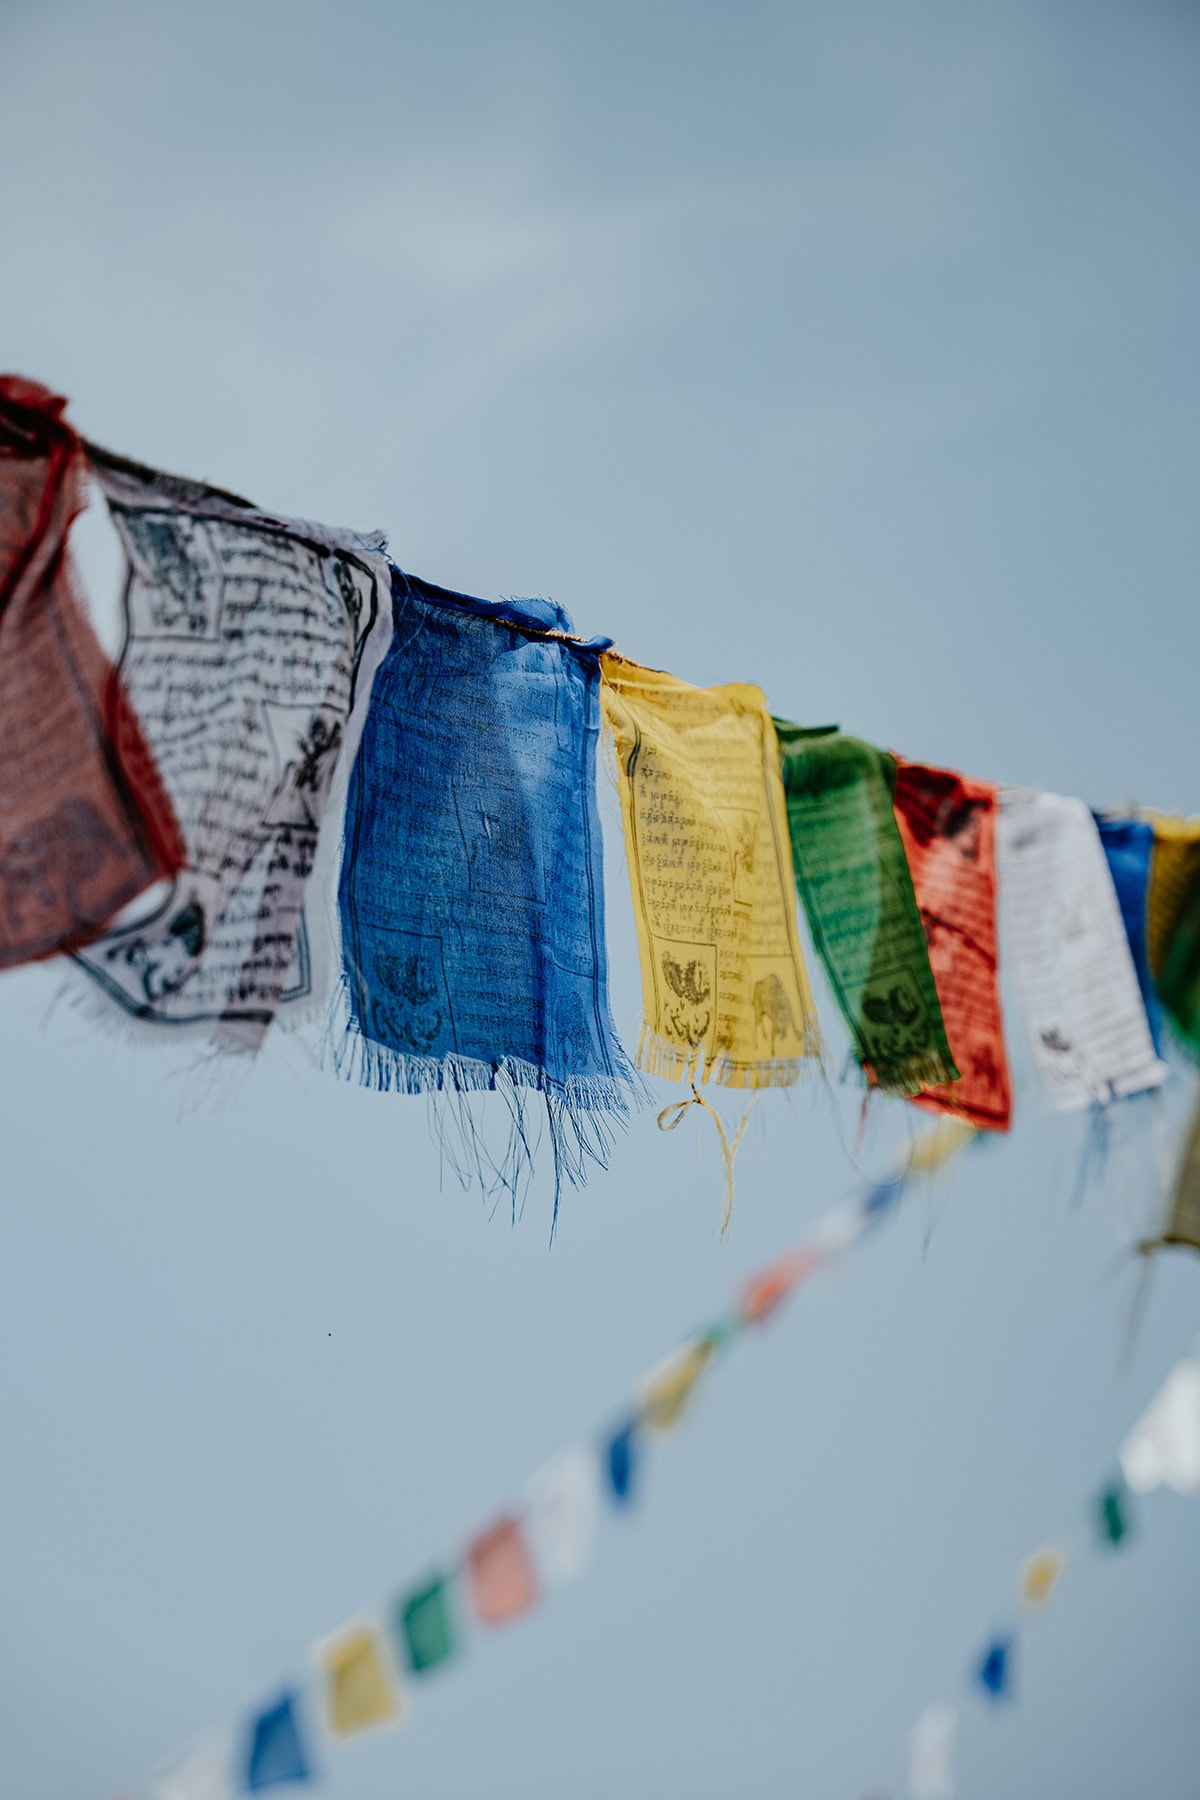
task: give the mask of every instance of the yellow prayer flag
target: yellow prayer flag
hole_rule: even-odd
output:
[[[710,1337],[695,1341],[673,1356],[647,1380],[641,1396],[641,1420],[649,1429],[664,1432],[679,1423],[686,1409],[692,1390],[711,1359],[716,1345]]]
[[[1147,897],[1146,943],[1151,973],[1156,980],[1162,975],[1179,911],[1193,883],[1200,875],[1200,819],[1164,816],[1148,813],[1146,817],[1153,826],[1155,839],[1151,861]]]
[[[319,1646],[316,1653],[326,1681],[326,1711],[330,1730],[342,1736],[372,1727],[399,1721],[405,1709],[404,1698],[392,1660],[378,1630],[366,1624],[347,1628]]]
[[[1038,1608],[1047,1602],[1065,1564],[1065,1555],[1054,1547],[1047,1547],[1037,1553],[1024,1564],[1021,1579],[1021,1597],[1023,1605],[1029,1608]]]
[[[743,683],[702,689],[610,654],[602,657],[602,703],[617,749],[619,787],[642,971],[644,1019],[637,1059],[640,1067],[669,1079],[696,1079],[749,1088],[793,1084],[820,1048],[815,1013],[801,953],[787,816],[774,727],[761,690]]]
[[[930,1174],[943,1167],[965,1144],[978,1135],[978,1129],[966,1120],[955,1116],[948,1116],[914,1142],[907,1161],[905,1172],[911,1174]]]

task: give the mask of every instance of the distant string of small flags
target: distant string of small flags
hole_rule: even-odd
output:
[[[602,1498],[622,1513],[636,1501],[647,1442],[681,1423],[703,1375],[743,1330],[762,1326],[809,1277],[834,1265],[889,1215],[909,1185],[942,1169],[976,1133],[958,1120],[944,1120],[916,1141],[902,1169],[823,1214],[807,1237],[741,1286],[725,1313],[693,1335],[636,1385],[633,1396],[597,1440],[564,1448],[531,1478],[519,1503],[501,1512],[457,1555],[451,1554],[398,1594],[377,1616],[354,1619],[315,1646],[311,1680],[287,1685],[225,1729],[209,1732],[190,1744],[151,1778],[152,1800],[220,1800],[319,1781],[318,1743],[328,1750],[347,1737],[404,1722],[410,1716],[412,1689],[464,1653],[467,1617],[486,1628],[501,1626],[533,1610],[545,1591],[576,1580],[590,1567]],[[1181,1361],[1121,1448],[1119,1472],[1106,1482],[1092,1507],[1095,1533],[1106,1551],[1119,1547],[1132,1531],[1132,1497],[1165,1484],[1185,1494],[1200,1494],[1200,1360]],[[954,1800],[955,1707],[938,1702],[919,1715],[908,1746],[908,1787],[912,1800]],[[1017,1627],[993,1634],[972,1670],[972,1684],[993,1703],[1012,1695]],[[1038,1551],[1020,1571],[1022,1616],[1043,1608],[1059,1580],[1066,1552],[1052,1544]]]

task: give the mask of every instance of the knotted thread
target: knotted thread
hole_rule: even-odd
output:
[[[757,1095],[752,1097],[731,1140],[718,1112],[700,1092],[694,1080],[690,1084],[692,1097],[670,1104],[657,1115],[657,1127],[664,1132],[675,1130],[692,1106],[697,1105],[704,1109],[714,1121],[720,1144],[726,1180],[726,1199],[721,1228],[721,1237],[725,1236],[731,1220],[734,1192],[734,1160]]]

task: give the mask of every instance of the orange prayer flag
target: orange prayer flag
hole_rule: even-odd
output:
[[[469,1583],[475,1609],[481,1621],[490,1624],[504,1623],[531,1609],[537,1598],[537,1583],[533,1565],[518,1519],[507,1515],[474,1540],[467,1552]]]

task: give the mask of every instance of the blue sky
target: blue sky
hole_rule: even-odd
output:
[[[3,362],[69,393],[78,426],[103,443],[300,515],[385,531],[401,565],[479,595],[547,593],[631,654],[695,681],[759,680],[775,709],[980,774],[1084,795],[1195,808],[1197,617],[1198,15],[1186,4],[928,5],[482,4],[39,5],[0,3]],[[633,1378],[853,1183],[854,1087],[767,1095],[746,1138],[728,1242],[713,1144],[639,1116],[605,1174],[566,1200],[552,1251],[544,1173],[516,1225],[442,1177],[424,1105],[339,1085],[300,1040],[271,1041],[249,1075],[113,1040],[44,967],[0,980],[5,1147],[0,1251],[1,1787],[24,1800],[139,1792],[159,1757],[304,1670],[309,1643],[459,1545],[556,1445],[603,1420]],[[1127,1556],[1097,1559],[1081,1515],[1122,1434],[1200,1323],[1200,1266],[1164,1258],[1130,1367],[1120,1361],[1136,1276],[1126,1251],[1155,1207],[1155,1118],[1142,1103],[1121,1110],[1105,1170],[1074,1204],[1085,1123],[1043,1116],[1008,990],[1018,1124],[715,1373],[687,1430],[657,1453],[638,1516],[606,1525],[594,1575],[424,1689],[411,1728],[329,1753],[331,1794],[519,1797],[900,1793],[899,1744],[925,1702],[956,1695],[986,1632],[1012,1615],[1016,1560],[1063,1533],[1080,1541],[1055,1606],[1023,1642],[1018,1705],[1001,1719],[968,1702],[960,1739],[963,1796],[1191,1800],[1200,1759],[1200,1573],[1194,1504],[1155,1498]],[[614,1014],[633,1042],[639,990],[613,801],[606,793]],[[94,522],[83,545],[105,629],[115,565]],[[881,1107],[860,1159],[883,1168],[907,1120]],[[1164,1125],[1183,1116],[1193,1077],[1178,1075]]]

